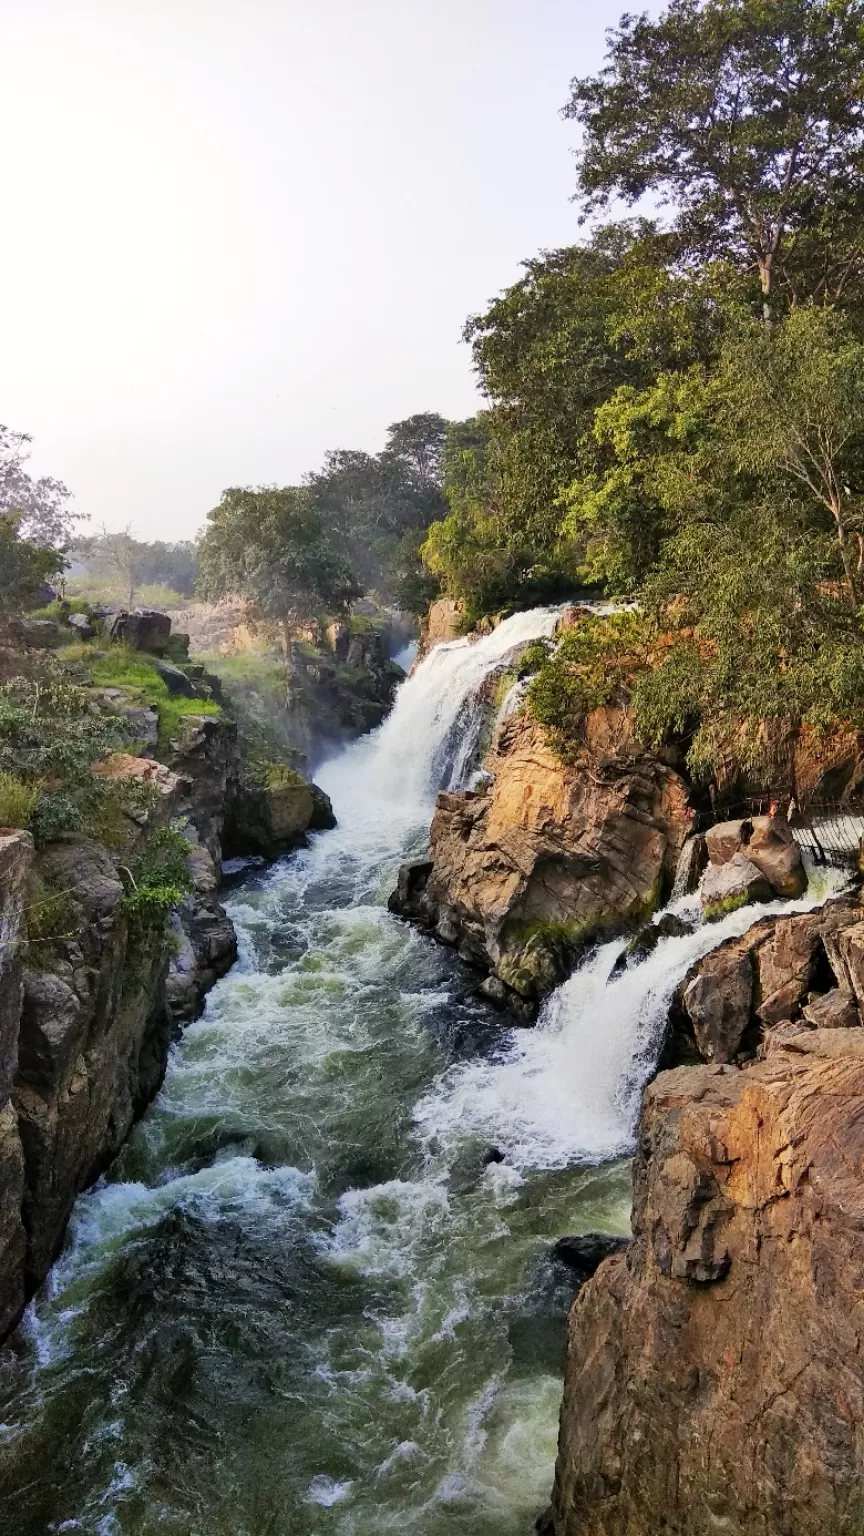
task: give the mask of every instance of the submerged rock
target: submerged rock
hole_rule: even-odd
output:
[[[561,1237],[552,1245],[551,1256],[571,1269],[582,1283],[593,1276],[601,1264],[608,1258],[625,1251],[629,1246],[631,1238],[597,1233]]]

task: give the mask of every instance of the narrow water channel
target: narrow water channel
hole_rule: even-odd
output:
[[[752,910],[684,939],[663,940],[645,963],[610,981],[620,944],[607,945],[551,1000],[536,1031],[511,1031],[473,998],[476,975],[385,911],[399,861],[423,848],[436,789],[468,775],[481,728],[476,691],[519,642],[552,629],[552,610],[517,616],[481,642],[438,648],[403,687],[390,721],[319,774],[341,822],[302,853],[242,882],[227,903],[241,938],[241,958],[172,1054],[164,1088],[107,1178],[78,1201],[67,1248],[0,1367],[0,1484],[4,1529],[29,1536],[66,1531],[111,1536],[526,1536],[550,1491],[563,1367],[564,1321],[573,1286],[548,1256],[552,1237],[576,1230],[626,1231],[630,1200],[628,1153],[635,1109],[670,992],[694,957],[760,915]]]

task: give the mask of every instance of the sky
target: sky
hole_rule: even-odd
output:
[[[575,126],[561,118],[570,79],[602,64],[605,31],[627,7],[623,0],[26,0],[4,0],[0,62],[0,135],[4,144],[5,234],[0,246],[0,288],[5,302],[0,361],[0,421],[35,438],[30,470],[64,479],[93,530],[127,527],[142,538],[192,538],[227,485],[296,482],[332,448],[382,449],[388,424],[424,409],[464,418],[480,404],[462,331],[463,321],[518,277],[521,259],[581,237],[573,193]]]

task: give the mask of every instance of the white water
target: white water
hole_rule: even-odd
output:
[[[455,958],[385,912],[398,862],[423,847],[436,790],[470,775],[481,727],[474,700],[525,641],[552,633],[558,609],[515,615],[483,640],[438,646],[402,687],[386,725],[326,766],[320,777],[336,806],[340,825],[299,855],[249,880],[229,905],[241,939],[241,959],[172,1055],[164,1089],[107,1180],[78,1201],[67,1250],[27,1322],[30,1355],[0,1403],[0,1421],[22,1467],[9,1520],[26,1536],[71,1529],[92,1536],[386,1536],[521,1536],[549,1495],[560,1390],[561,1312],[547,1348],[537,1302],[549,1240],[563,1232],[626,1224],[627,1172],[588,1166],[630,1150],[640,1087],[651,1070],[670,992],[696,958],[765,913],[753,907],[682,939],[663,939],[649,958],[610,981],[623,941],[604,946],[548,1001],[536,1031],[502,1030],[490,1052],[490,1020],[460,1000]],[[435,1033],[443,1019],[468,1038],[462,1047]],[[825,896],[833,876],[788,910],[802,910]],[[482,1167],[489,1142],[506,1154],[505,1164]]]

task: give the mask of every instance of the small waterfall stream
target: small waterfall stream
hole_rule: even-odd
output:
[[[437,647],[401,689],[389,721],[320,772],[341,822],[303,853],[244,879],[227,902],[240,936],[241,958],[173,1052],[163,1090],[106,1179],[78,1201],[65,1251],[0,1368],[0,1493],[8,1527],[23,1536],[387,1536],[525,1536],[551,1487],[563,1360],[563,1322],[573,1287],[548,1258],[550,1238],[573,1230],[627,1230],[630,1192],[628,1154],[640,1088],[651,1069],[668,996],[693,960],[761,915],[751,909],[685,938],[661,940],[648,959],[612,978],[621,943],[606,944],[548,1001],[536,1031],[507,1030],[474,999],[475,978],[451,955],[386,913],[398,862],[423,848],[436,789],[462,782],[475,761],[481,727],[473,700],[521,643],[553,631],[556,609],[517,614],[484,639]],[[505,1153],[504,1163],[487,1163],[490,1143]]]

